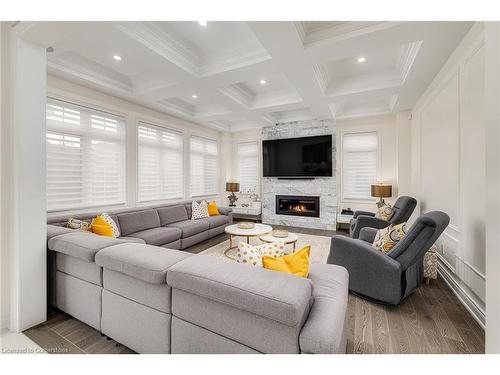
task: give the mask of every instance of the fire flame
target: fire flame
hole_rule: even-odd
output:
[[[292,206],[292,210],[295,211],[300,212],[304,212],[308,211],[306,206],[303,204],[300,204]]]

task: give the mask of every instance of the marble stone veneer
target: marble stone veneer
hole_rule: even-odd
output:
[[[262,140],[290,138],[324,135],[332,134],[332,148],[333,177],[320,177],[310,180],[298,180],[263,177],[262,182],[262,223],[291,226],[332,230],[336,230],[337,196],[336,175],[335,171],[336,159],[336,129],[334,121],[330,120],[323,121],[308,121],[283,124],[262,128]],[[287,195],[320,196],[320,218],[283,215],[277,215],[275,209],[275,195]]]

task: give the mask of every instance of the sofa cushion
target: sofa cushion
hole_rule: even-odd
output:
[[[312,294],[312,283],[307,279],[287,274],[239,264],[208,256],[197,255],[176,264],[167,271],[167,283],[174,288],[223,304],[273,320],[288,326],[297,326],[303,321],[309,310],[309,305]],[[175,315],[175,299],[173,309]]]
[[[347,333],[347,324],[348,282],[349,276],[347,271],[344,267],[326,264],[314,264],[310,266],[309,279],[314,283],[314,303],[311,308],[309,316],[300,333],[300,348],[303,353],[323,354],[346,353]]]
[[[137,243],[145,244],[146,242],[146,241],[140,238],[131,237],[127,236],[123,236],[125,237],[120,237],[118,238],[128,242]]]
[[[163,226],[176,222],[188,220],[188,217],[186,209],[184,205],[179,205],[175,206],[158,208],[157,210],[160,220],[160,225]]]
[[[96,253],[102,249],[114,245],[126,243],[125,240],[109,237],[100,236],[89,232],[76,231],[71,233],[61,235],[51,238],[48,243],[49,249],[85,260],[89,262],[93,262],[95,258]]]
[[[129,234],[129,238],[130,237],[138,238],[144,240],[147,244],[159,246],[178,240],[181,236],[181,232],[178,228],[162,227],[157,227]]]
[[[228,216],[223,215],[220,215],[216,216],[211,216],[207,218],[201,219],[208,222],[210,230],[211,229],[212,229],[220,226],[229,224],[229,220]]]
[[[47,226],[47,239],[51,239],[53,237],[58,236],[64,234],[71,233],[76,231],[76,229],[72,229],[57,225],[53,225],[49,224]]]
[[[191,254],[176,250],[167,249],[155,246],[140,244],[134,244],[128,243],[109,247],[100,251],[96,256],[96,263],[104,268],[123,273],[130,276],[152,284],[161,284],[165,283],[167,269],[174,265],[178,262],[191,256]]]
[[[200,219],[198,220],[187,220],[174,223],[168,225],[167,228],[176,228],[182,231],[182,238],[189,237],[195,235],[204,231],[208,231],[209,227],[209,223],[204,219]]]
[[[152,209],[128,213],[119,214],[118,219],[122,235],[127,236],[132,233],[133,233],[156,227],[160,227],[160,221],[157,210]]]

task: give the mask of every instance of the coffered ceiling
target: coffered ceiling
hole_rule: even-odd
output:
[[[390,113],[410,109],[471,26],[471,22],[318,22],[209,22],[204,26],[196,21],[179,22],[47,22],[21,23],[24,38],[54,49],[48,56],[49,73],[193,122],[223,131],[236,131],[284,122],[314,119],[348,118]]]

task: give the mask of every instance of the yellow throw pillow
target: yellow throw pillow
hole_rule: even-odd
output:
[[[92,221],[91,226],[92,232],[96,234],[109,237],[113,237],[113,227],[99,215]]]
[[[208,204],[208,210],[209,216],[219,216],[220,214],[217,205],[215,201],[213,201]]]
[[[302,277],[307,277],[309,268],[310,245],[307,245],[300,250],[291,254],[278,257],[273,257],[264,255],[262,258],[263,267],[274,271],[290,273],[291,274]]]

